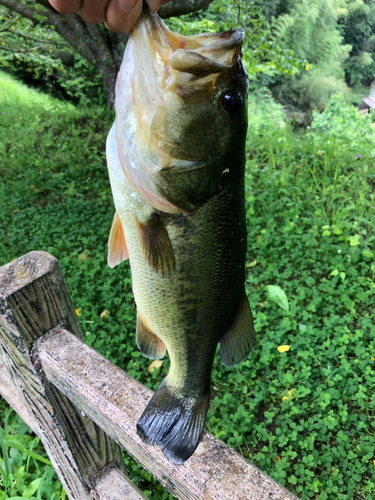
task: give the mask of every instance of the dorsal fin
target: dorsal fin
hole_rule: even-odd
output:
[[[116,210],[113,220],[108,241],[108,263],[109,267],[113,268],[124,260],[127,260],[129,257],[122,225],[117,211]]]

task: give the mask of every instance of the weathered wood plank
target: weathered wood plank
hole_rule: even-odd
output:
[[[105,468],[112,466],[125,469],[120,448],[94,423],[72,404],[70,400],[44,379],[34,358],[32,350],[36,340],[57,326],[61,326],[81,338],[80,329],[58,261],[46,252],[32,252],[0,268],[0,343],[3,361],[20,398],[35,424],[37,431],[68,495],[73,500],[89,500],[90,488],[96,485],[97,478]]]
[[[91,500],[146,500],[147,498],[131,481],[130,479],[121,472],[116,469],[110,469],[101,479],[95,488],[91,492]]]
[[[226,445],[206,432],[193,456],[183,466],[177,466],[168,462],[158,448],[145,445],[136,434],[136,424],[153,393],[68,332],[56,329],[54,333],[43,338],[36,350],[36,354],[49,381],[61,390],[80,408],[87,414],[175,496],[182,500],[288,500],[297,499],[293,495]]]
[[[4,364],[0,354],[0,394],[15,411],[32,430],[36,435],[39,430],[35,422],[28,411],[20,397],[16,388]]]

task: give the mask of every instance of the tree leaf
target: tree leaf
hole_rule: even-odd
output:
[[[284,291],[281,287],[274,285],[269,285],[268,284],[267,289],[270,299],[274,301],[277,305],[286,311],[290,310],[289,309],[289,306],[287,297]]]

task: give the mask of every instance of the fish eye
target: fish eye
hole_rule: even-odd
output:
[[[238,112],[241,108],[242,107],[243,99],[241,93],[237,90],[230,90],[225,93],[222,99],[222,106],[224,110],[225,111],[229,114],[234,114]]]

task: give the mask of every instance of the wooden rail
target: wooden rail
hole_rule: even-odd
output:
[[[122,499],[137,500],[146,498],[126,476],[120,448],[124,449],[155,477],[177,498],[183,500],[292,500],[296,497],[215,437],[205,431],[195,453],[183,466],[177,466],[169,463],[158,448],[145,445],[136,434],[136,423],[153,393],[84,343],[73,307],[57,259],[44,252],[32,252],[0,268],[0,393],[40,437],[69,498],[73,500],[118,500]]]

